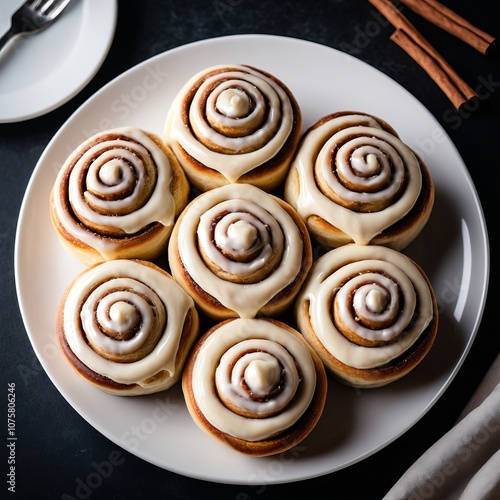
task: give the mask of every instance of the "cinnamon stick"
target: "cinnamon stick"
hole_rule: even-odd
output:
[[[433,58],[407,35],[403,30],[398,29],[391,35],[391,39],[421,66],[438,85],[445,94],[457,109],[464,104],[467,100],[447,74]]]
[[[398,0],[409,8],[414,12],[424,18],[470,45],[485,55],[495,42],[495,38],[477,27],[453,11],[436,0]]]
[[[457,108],[477,95],[473,89],[463,80],[449,64],[415,27],[397,8],[390,0],[369,0],[388,20],[397,30],[405,33],[420,49],[419,54],[424,53],[433,60],[434,64],[426,64],[424,68],[445,93],[449,93],[448,83],[445,85],[445,81],[437,75],[436,69],[440,72],[444,72],[447,77],[446,81],[451,83],[463,97],[460,101],[455,99],[454,104]],[[406,51],[407,48],[415,54],[415,47],[410,46],[405,39],[400,46]],[[403,37],[396,35],[395,43]]]

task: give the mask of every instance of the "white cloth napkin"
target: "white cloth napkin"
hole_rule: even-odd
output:
[[[385,496],[383,500],[421,500],[425,499],[468,500],[500,500],[500,354],[496,359],[454,426],[415,462]]]

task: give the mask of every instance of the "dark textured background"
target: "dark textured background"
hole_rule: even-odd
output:
[[[320,2],[233,0],[202,1],[180,0],[120,1],[116,37],[108,56],[99,72],[81,93],[60,108],[42,117],[18,124],[0,125],[0,242],[1,288],[0,345],[1,387],[5,410],[7,382],[15,382],[17,389],[17,498],[166,499],[237,499],[306,498],[379,499],[418,457],[451,427],[498,351],[500,336],[495,321],[498,277],[498,216],[500,153],[500,58],[497,54],[486,57],[412,14],[407,15],[472,87],[483,90],[479,109],[457,113],[434,83],[388,38],[393,28],[379,24],[380,30],[362,38],[374,25],[374,10],[367,0],[333,0]],[[490,295],[477,338],[468,357],[453,383],[433,408],[410,430],[383,450],[355,465],[327,476],[288,485],[262,486],[221,485],[189,479],[155,467],[120,449],[83,420],[62,397],[43,371],[28,340],[17,305],[13,263],[16,224],[24,192],[38,158],[55,132],[86,99],[117,75],[153,55],[189,42],[218,36],[240,33],[270,33],[312,40],[354,55],[387,74],[415,95],[441,123],[457,147],[469,169],[479,194],[488,223],[492,258]],[[498,35],[500,16],[498,3],[487,1],[446,0],[445,3],[491,34]],[[78,485],[104,461],[114,461],[115,467],[99,486],[89,491],[78,490]],[[6,435],[6,410],[1,417],[2,436]],[[7,462],[3,451],[0,455],[1,466]]]

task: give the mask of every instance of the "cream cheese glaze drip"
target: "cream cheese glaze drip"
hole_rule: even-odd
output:
[[[200,196],[185,210],[179,222],[178,244],[176,250],[170,244],[169,253],[177,251],[186,270],[197,284],[227,308],[236,311],[240,317],[253,318],[263,306],[295,279],[302,266],[303,244],[301,234],[294,220],[271,196],[260,189],[250,185],[230,184],[207,192]],[[206,263],[202,253],[223,270],[242,278],[265,268],[264,274],[254,283],[238,283],[217,275]],[[268,268],[267,263],[278,253],[277,264]],[[216,221],[215,235],[212,241],[209,228]]]
[[[404,255],[385,247],[348,245],[329,252],[320,258],[314,265],[309,278],[298,300],[302,304],[309,301],[308,313],[312,326],[319,341],[333,356],[346,365],[361,369],[368,369],[383,365],[403,354],[418,338],[433,318],[432,296],[426,281],[417,267]],[[344,325],[361,338],[381,343],[375,346],[356,344],[343,334]],[[301,330],[305,332],[304,319],[299,313],[297,319]]]
[[[299,175],[300,188],[298,199],[292,203],[304,220],[313,215],[317,215],[350,236],[356,244],[367,244],[376,236],[400,219],[410,211],[419,196],[422,184],[420,165],[414,153],[397,137],[381,128],[380,124],[373,118],[363,115],[352,114],[333,118],[307,132],[293,164]]]
[[[276,435],[288,429],[304,414],[312,400],[315,391],[316,379],[315,366],[307,346],[288,331],[273,323],[259,319],[236,319],[222,325],[204,341],[200,348],[193,369],[192,386],[195,399],[202,413],[214,427],[235,437],[249,441],[261,441]],[[239,410],[256,414],[254,419],[238,413]],[[242,380],[244,385],[255,388],[256,392],[242,389]],[[224,394],[220,397],[214,389],[214,382]],[[229,400],[230,408],[223,403],[222,399]],[[278,378],[284,386],[277,389]],[[262,417],[270,412],[271,416]]]
[[[64,228],[75,237],[96,249],[104,256],[113,251],[117,243],[107,240],[101,236],[119,237],[139,232],[152,223],[159,222],[168,227],[173,225],[175,214],[175,204],[170,188],[172,177],[171,166],[167,156],[145,132],[137,128],[125,127],[101,133],[87,140],[74,151],[60,171],[56,180],[54,201],[58,215]],[[66,200],[70,208],[65,207],[62,200]]]
[[[165,370],[172,377],[180,376],[175,371],[176,356],[187,313],[193,306],[193,301],[173,279],[150,267],[131,260],[113,260],[93,267],[80,276],[69,291],[64,308],[64,328],[68,344],[76,356],[93,371],[120,383],[148,386],[147,379]]]
[[[243,175],[274,157],[281,149],[287,140],[292,130],[294,119],[292,104],[285,90],[275,81],[259,71],[243,65],[221,66],[211,67],[193,76],[180,91],[173,103],[166,120],[165,134],[173,149],[179,153],[179,148],[183,148],[190,155],[201,163],[219,172],[230,182],[235,182]],[[189,122],[183,121],[185,100],[191,94],[193,87],[195,91],[188,105]]]

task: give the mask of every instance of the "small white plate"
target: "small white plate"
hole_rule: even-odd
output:
[[[18,122],[40,116],[62,105],[79,92],[94,76],[102,64],[108,52],[115,33],[117,14],[117,0],[73,0],[49,28],[31,37],[18,37],[7,46],[0,54],[0,123]],[[0,5],[0,35],[9,29],[11,16],[25,0],[1,0]]]
[[[263,35],[244,35],[213,39],[184,46],[159,55],[131,69],[110,83],[85,103],[56,134],[39,160],[27,190],[20,215],[15,252],[16,281],[21,312],[32,345],[44,369],[66,400],[93,426],[118,445],[156,465],[187,476],[219,482],[245,484],[269,484],[302,480],[339,470],[365,458],[389,444],[415,424],[433,405],[448,387],[466,357],[478,329],[486,298],[489,270],[489,251],[483,214],[476,192],[463,161],[447,135],[432,115],[404,89],[389,78],[363,62],[333,49],[306,41]],[[237,453],[203,433],[193,422],[186,408],[179,385],[161,394],[134,398],[113,397],[96,389],[74,373],[57,348],[54,327],[58,305],[64,290],[83,267],[64,252],[51,225],[48,206],[49,193],[65,156],[91,134],[103,129],[131,124],[161,135],[166,114],[174,96],[188,78],[205,67],[223,63],[247,63],[271,72],[288,85],[300,103],[306,127],[324,115],[338,110],[354,110],[372,113],[386,120],[398,130],[402,139],[417,151],[427,163],[436,184],[436,204],[428,224],[418,239],[407,251],[426,271],[435,289],[440,311],[440,329],[435,345],[421,365],[400,381],[379,389],[359,391],[331,382],[325,411],[317,426],[303,443],[282,455],[266,458],[252,458]]]

